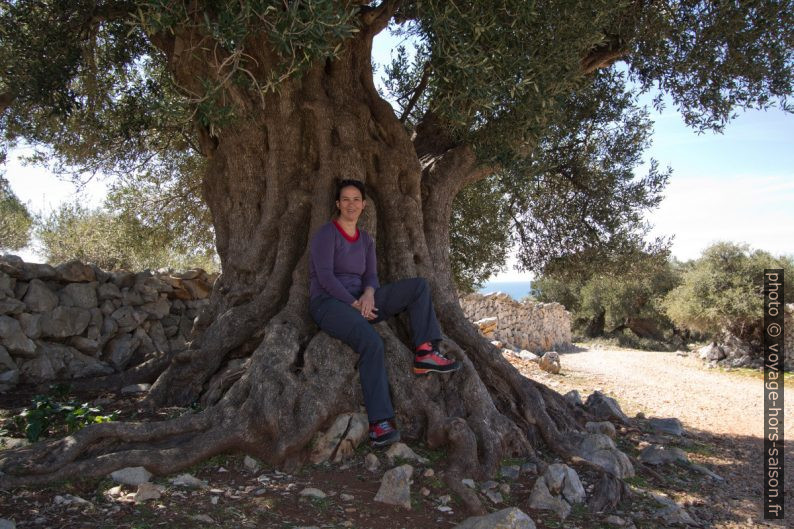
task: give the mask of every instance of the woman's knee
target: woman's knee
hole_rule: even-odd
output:
[[[360,355],[384,354],[384,345],[380,336],[369,322],[363,321],[352,326],[345,341]]]

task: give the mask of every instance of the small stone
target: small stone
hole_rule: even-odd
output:
[[[626,525],[626,520],[618,516],[614,515],[610,515],[605,518],[605,522],[611,525],[622,526]]]
[[[503,502],[503,498],[501,494],[499,492],[492,490],[487,490],[485,493],[486,497],[494,504],[498,504]]]
[[[198,514],[200,515],[195,515],[190,518],[194,520],[201,522],[213,524],[215,523],[214,519],[209,516],[205,514]]]
[[[410,494],[410,480],[413,470],[412,466],[405,464],[392,469],[386,472],[381,480],[381,485],[375,497],[375,501],[403,507],[407,509],[411,509]]]
[[[541,357],[539,363],[539,367],[545,371],[554,374],[558,374],[561,369],[559,353],[552,351],[548,351]]]
[[[398,442],[391,445],[391,446],[387,451],[385,455],[390,464],[394,463],[397,458],[408,461],[415,461],[424,464],[428,464],[429,460],[418,455],[409,447],[405,443]]]
[[[490,481],[483,482],[481,485],[481,490],[483,491],[493,489],[498,487],[499,483],[495,481],[489,480]]]
[[[511,491],[511,488],[509,484],[505,483],[499,485],[499,490],[502,494],[507,495],[509,495]]]
[[[210,499],[211,504],[213,505],[217,505],[219,501],[219,497],[217,496],[212,496]]]
[[[365,458],[364,465],[367,470],[373,473],[377,472],[380,466],[380,463],[376,455],[372,453],[368,453]]]
[[[0,518],[0,529],[16,529],[16,525],[15,522],[4,518]]]
[[[683,432],[683,427],[680,421],[676,418],[649,418],[649,425],[654,432],[677,436],[682,436]]]
[[[536,527],[533,521],[526,513],[515,507],[510,507],[486,515],[468,518],[460,524],[456,525],[454,529],[489,529],[493,528],[514,529],[535,529]]]
[[[134,497],[134,501],[137,503],[141,503],[153,499],[159,499],[164,489],[161,485],[158,485],[147,482],[139,485]]]
[[[603,421],[597,422],[588,421],[585,425],[586,432],[594,433],[598,433],[606,435],[611,438],[614,439],[616,435],[616,431],[614,426],[611,422],[607,421]]]
[[[115,471],[110,474],[110,478],[117,483],[136,487],[142,483],[148,482],[152,475],[150,472],[143,467],[128,467]]]
[[[521,469],[518,465],[510,465],[501,467],[500,471],[500,475],[506,479],[513,480],[518,479]]]
[[[441,505],[437,507],[437,511],[438,510],[445,513],[450,513],[450,515],[453,511],[452,508],[449,507],[445,505]]]
[[[207,488],[208,486],[207,482],[206,482],[186,473],[187,474],[182,474],[170,480],[171,483],[176,486],[183,486],[189,488]]]
[[[656,465],[679,462],[688,463],[689,461],[687,454],[682,450],[676,447],[667,447],[656,445],[651,445],[644,448],[639,454],[638,459],[642,462],[647,464]]]
[[[420,490],[420,494],[425,497],[429,496],[431,491],[427,488],[426,487],[422,487]]]
[[[449,495],[443,495],[438,497],[438,501],[443,505],[445,505],[451,501],[451,496]]]
[[[346,493],[341,493],[340,495],[340,499],[344,501],[352,501],[355,499],[354,496]]]
[[[251,457],[246,455],[244,459],[244,465],[247,470],[252,473],[257,473],[261,470],[261,466],[258,461]]]
[[[140,384],[134,384],[125,386],[121,390],[121,395],[127,395],[145,393],[149,391],[152,385],[148,383],[142,383]]]
[[[433,469],[431,468],[427,468],[423,473],[423,477],[428,478],[433,477],[435,474]]]
[[[461,482],[468,487],[472,489],[476,489],[476,485],[474,481],[469,478],[465,478],[467,479],[462,479]]]
[[[299,492],[299,496],[306,496],[321,499],[328,497],[324,492],[316,488],[308,487]]]

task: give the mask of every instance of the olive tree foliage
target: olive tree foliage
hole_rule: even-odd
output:
[[[763,299],[764,269],[783,269],[786,278],[794,277],[794,258],[790,256],[775,256],[764,250],[752,250],[748,245],[731,242],[719,242],[705,249],[699,258],[685,264],[679,285],[667,294],[662,305],[670,319],[678,325],[718,338],[725,332],[729,332],[740,338],[760,344],[763,336]],[[794,286],[791,281],[786,281],[783,292],[785,300],[794,299]]]
[[[28,245],[30,241],[31,230],[34,218],[12,190],[8,180],[0,173],[0,250],[16,251]]]
[[[129,211],[113,211],[106,208],[87,209],[76,202],[63,204],[55,211],[39,220],[36,226],[36,233],[45,259],[48,263],[57,264],[75,259],[96,265],[106,270],[126,269],[135,270],[169,268],[178,270],[201,268],[211,272],[217,269],[212,247],[182,246],[175,242],[175,237],[182,237],[183,233],[170,230],[164,224],[147,225]]]
[[[634,252],[606,257],[590,253],[588,258],[582,255],[569,256],[554,260],[532,284],[536,298],[540,301],[561,303],[571,312],[574,331],[588,338],[611,334],[622,340],[626,337],[623,332],[631,331],[637,338],[655,341],[647,344],[654,347],[658,341],[669,341],[676,330],[666,314],[662,303],[665,295],[680,283],[680,265],[669,257],[669,251],[665,248],[653,253],[648,253],[642,248],[635,248]],[[642,345],[639,341],[629,345]]]

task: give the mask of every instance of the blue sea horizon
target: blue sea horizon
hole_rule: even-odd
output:
[[[486,281],[478,291],[479,293],[484,294],[496,292],[502,292],[507,294],[517,301],[519,301],[531,293],[532,285],[532,281]]]

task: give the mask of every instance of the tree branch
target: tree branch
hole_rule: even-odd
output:
[[[580,61],[581,67],[584,74],[587,75],[594,73],[598,69],[609,67],[617,60],[627,55],[628,51],[619,37],[613,35],[607,43],[592,50],[584,57]]]
[[[405,108],[403,114],[400,118],[400,122],[404,124],[413,109],[427,86],[429,80],[431,69],[430,62],[426,62],[424,68],[423,74],[419,83],[413,92],[411,98]]]
[[[368,27],[373,36],[377,34],[388,26],[388,23],[403,0],[384,0],[379,4],[373,8],[363,7],[361,18],[364,26]]]

